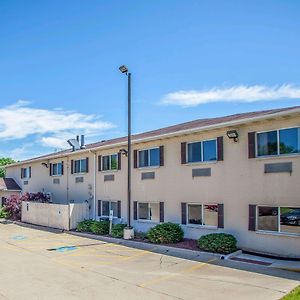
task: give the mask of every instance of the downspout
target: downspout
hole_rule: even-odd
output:
[[[93,182],[93,203],[94,201],[93,210],[94,208],[93,214],[95,221],[97,216],[96,213],[96,178],[97,166],[96,151],[89,150],[91,151],[88,151],[94,154],[94,165]]]
[[[69,205],[69,156],[67,156],[67,173],[66,171],[67,175],[67,202]]]
[[[67,156],[67,168],[66,172],[67,176],[67,197],[68,209],[69,219],[68,217],[69,221],[69,231],[71,228],[70,229],[71,225],[71,221],[70,208],[69,193],[69,156]]]

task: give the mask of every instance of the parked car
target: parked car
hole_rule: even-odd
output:
[[[281,219],[281,223],[284,224],[291,225],[295,225],[300,226],[300,208],[296,208],[298,209],[293,209],[290,211],[282,214],[280,218]]]

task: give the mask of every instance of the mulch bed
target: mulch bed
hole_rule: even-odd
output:
[[[189,239],[182,239],[184,240],[178,243],[166,244],[159,244],[162,245],[177,248],[186,249],[191,250],[200,251],[197,245],[197,240]],[[150,243],[147,239],[144,239],[136,237],[132,240],[139,242],[143,242]]]
[[[199,251],[199,249],[197,245],[197,240],[189,239],[184,239],[184,240],[178,243],[172,244],[164,244],[164,245],[172,247],[186,249]]]

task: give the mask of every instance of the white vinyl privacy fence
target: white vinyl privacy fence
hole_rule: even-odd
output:
[[[79,222],[85,219],[89,219],[89,207],[88,203],[57,204],[47,203],[30,202],[22,201],[22,222],[38,225],[61,229],[68,230],[75,229]]]

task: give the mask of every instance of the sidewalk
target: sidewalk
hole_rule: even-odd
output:
[[[242,254],[230,258],[231,260],[238,261],[246,263],[250,263],[255,264],[267,266],[271,268],[288,270],[289,271],[300,272],[300,261],[296,261],[284,260],[273,258],[269,258],[255,255],[247,254],[242,253]]]

